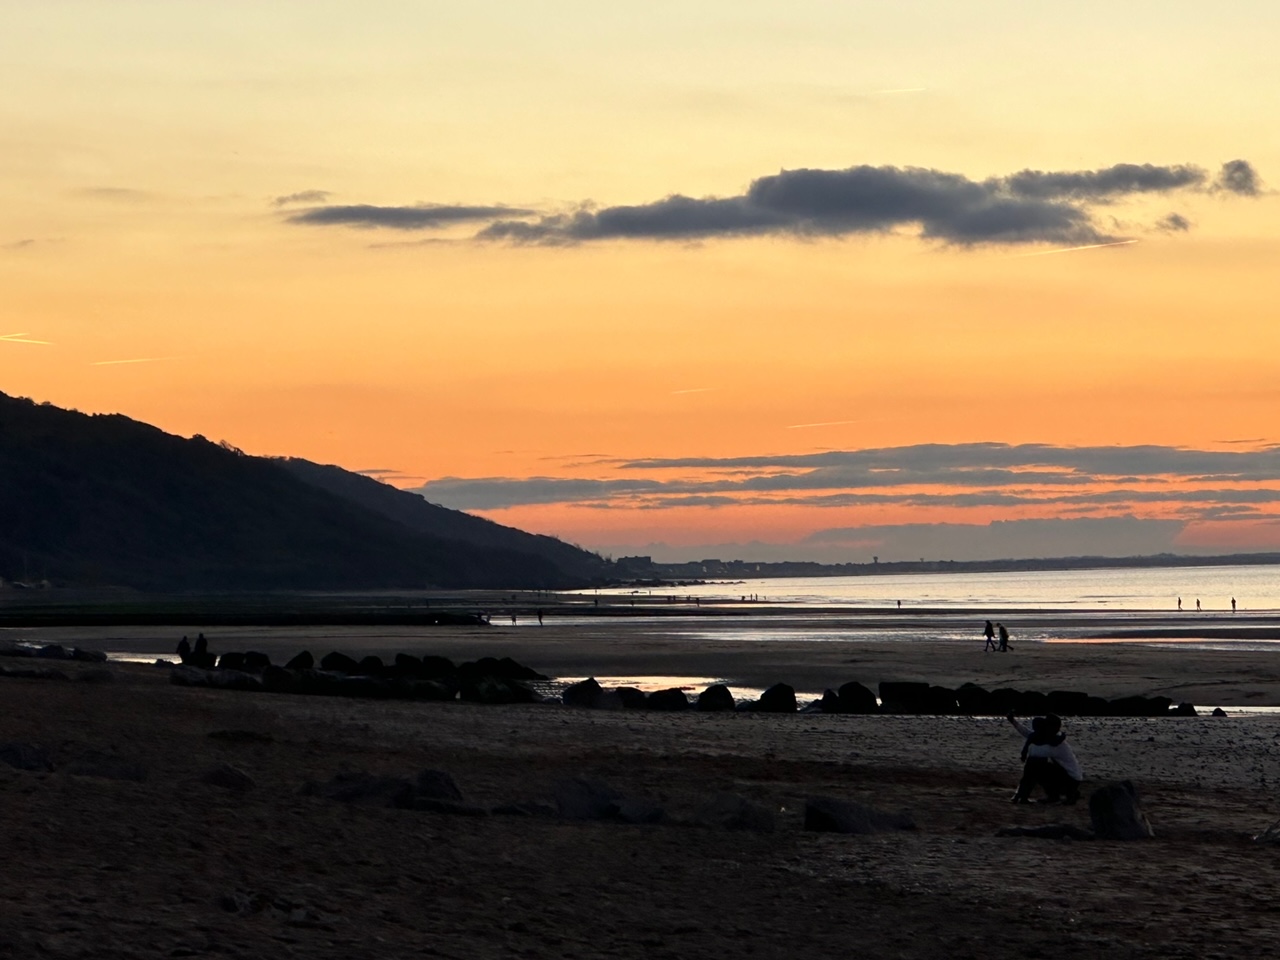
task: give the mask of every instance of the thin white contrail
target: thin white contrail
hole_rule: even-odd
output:
[[[1010,255],[1010,258],[1021,258],[1042,256],[1119,246],[1137,244],[1137,239],[1087,245],[1019,254]]]
[[[16,333],[0,336],[0,341],[16,343],[22,343],[46,345],[51,345],[52,342],[28,338],[26,333]]]
[[[787,425],[784,429],[797,429],[821,427],[850,424],[864,421],[861,419],[851,419],[849,420],[809,423],[793,425]]]
[[[138,358],[102,361],[92,362],[91,365],[99,366],[102,365],[114,365],[131,364],[153,362],[167,360],[181,359],[180,357],[174,356],[160,357]]]
[[[671,395],[691,394],[695,393],[710,392],[716,389],[712,387],[703,387],[701,388],[691,388],[671,391]]]

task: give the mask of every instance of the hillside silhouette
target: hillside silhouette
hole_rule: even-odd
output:
[[[89,415],[0,393],[0,577],[9,580],[134,587],[149,590],[231,589],[480,588],[552,588],[584,585],[602,574],[606,565],[599,557],[549,537],[536,536],[443,508],[363,476],[303,461],[253,457],[198,436],[186,440],[121,415]]]

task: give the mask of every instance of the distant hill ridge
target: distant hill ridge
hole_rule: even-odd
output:
[[[565,588],[599,581],[609,566],[602,558],[550,537],[538,536],[444,508],[364,476],[302,460],[253,457],[198,436],[186,440],[122,415],[89,415],[0,393],[0,577],[166,590],[208,589],[503,588]]]

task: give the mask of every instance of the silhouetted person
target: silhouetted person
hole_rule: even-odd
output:
[[[1231,599],[1231,604],[1232,612],[1235,613],[1237,607],[1236,600],[1233,596]]]
[[[1181,597],[1177,597],[1177,610],[1182,612],[1182,601]]]
[[[901,600],[897,600],[897,609],[901,609],[902,605],[902,601]]]
[[[996,624],[999,637],[999,645],[998,650],[1001,652],[1007,652],[1009,649],[1009,633],[1006,627],[1002,624]]]
[[[176,650],[181,662],[184,664],[188,663],[192,650],[191,646],[186,635],[184,635],[178,644]]]
[[[1197,598],[1196,603],[1196,608],[1197,612],[1201,612],[1201,602],[1199,598]]]
[[[997,649],[995,641],[995,629],[991,620],[987,620],[984,627],[983,632],[985,639],[984,652],[991,652]]]
[[[511,615],[511,622],[513,626],[517,624],[517,615],[514,611]]]
[[[537,619],[540,626],[544,626],[543,622],[544,616],[543,612],[540,608],[537,612]]]

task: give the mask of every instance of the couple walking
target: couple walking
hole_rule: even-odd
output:
[[[1009,652],[1009,634],[1007,628],[1002,624],[998,623],[993,625],[992,621],[987,620],[983,631],[985,639],[984,652],[996,651],[1003,652]],[[999,640],[998,647],[995,639],[998,634]]]

